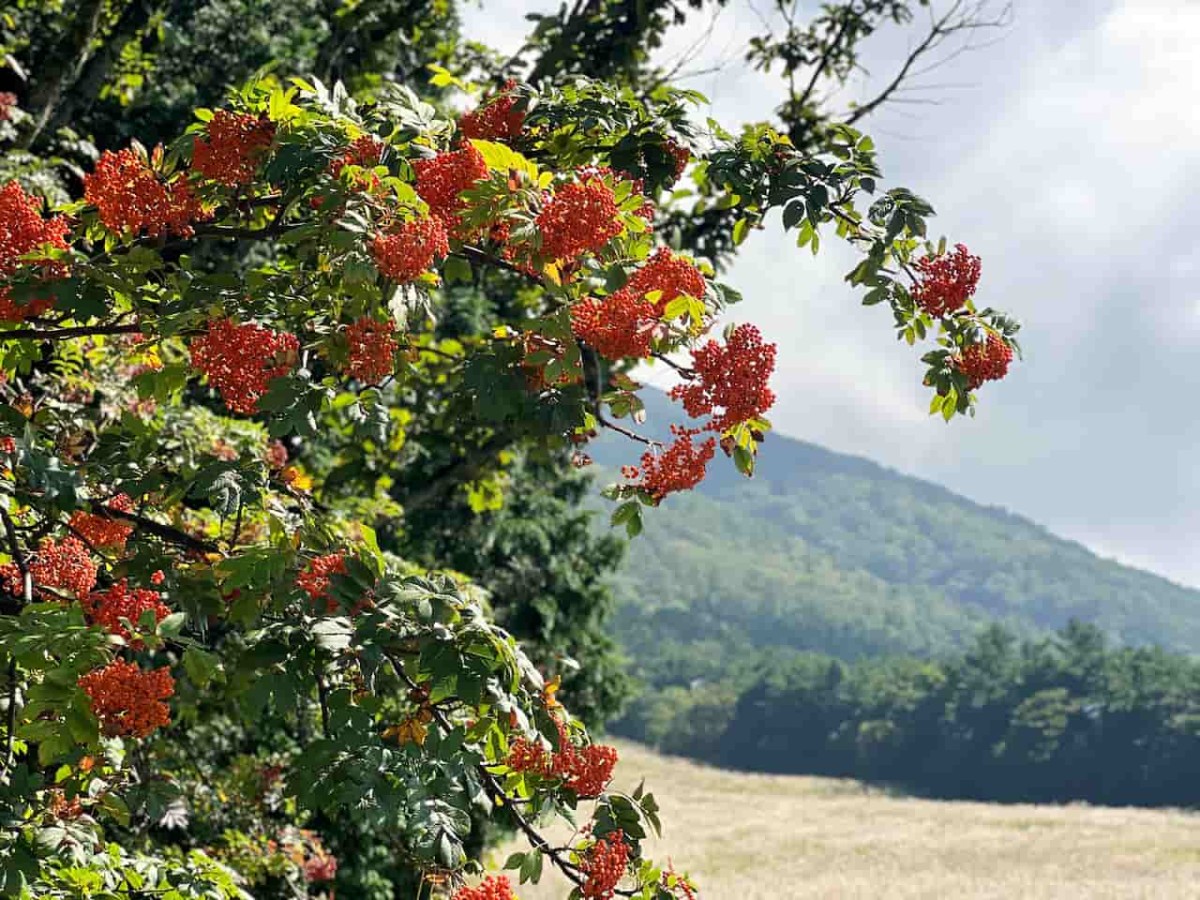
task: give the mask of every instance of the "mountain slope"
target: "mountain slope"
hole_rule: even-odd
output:
[[[847,658],[889,653],[931,654],[962,647],[982,622],[1001,620],[1025,634],[1058,628],[1073,618],[1097,624],[1122,643],[1156,643],[1173,650],[1200,652],[1200,592],[1096,556],[1080,544],[1058,538],[1033,522],[1000,509],[982,506],[933,484],[892,471],[874,463],[775,434],[765,443],[756,477],[745,480],[724,459],[715,460],[709,479],[694,493],[673,496],[646,518],[646,532],[633,543],[617,584],[623,601],[619,631],[632,650],[651,638],[670,637],[686,643],[711,639],[725,646],[783,647],[819,651]],[[605,438],[592,449],[598,464],[612,470],[631,460],[629,443]],[[679,409],[664,396],[646,391],[649,423],[678,421]]]

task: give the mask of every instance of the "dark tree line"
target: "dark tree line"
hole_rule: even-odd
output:
[[[622,726],[677,752],[693,751],[713,763],[752,770],[848,777],[889,783],[932,796],[1011,802],[1088,802],[1113,805],[1200,806],[1200,660],[1155,648],[1110,647],[1100,629],[1075,622],[1051,637],[1022,642],[999,625],[985,629],[967,652],[941,662],[899,657],[848,664],[812,653],[771,660],[739,686],[702,684],[666,690]]]

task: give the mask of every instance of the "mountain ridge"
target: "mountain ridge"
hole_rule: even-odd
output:
[[[941,485],[860,456],[842,453],[774,432],[764,445],[755,478],[746,479],[722,458],[713,461],[708,479],[695,491],[672,496],[646,518],[646,532],[631,543],[628,559],[615,583],[622,602],[617,629],[628,644],[668,629],[684,640],[712,640],[822,652],[849,658],[892,653],[936,654],[963,648],[980,626],[996,620],[1030,636],[1058,629],[1072,619],[1096,623],[1120,643],[1159,644],[1170,650],[1200,652],[1200,592],[1158,574],[1098,555],[1080,542],[1058,536],[1030,518],[999,506],[978,503]],[[663,393],[646,390],[646,434],[661,438],[682,412]],[[604,470],[631,462],[628,442],[605,437],[589,451]]]

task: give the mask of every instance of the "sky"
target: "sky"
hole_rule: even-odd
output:
[[[816,260],[776,228],[755,233],[724,279],[745,294],[730,318],[755,323],[780,346],[772,421],[778,431],[929,479],[980,502],[1007,508],[1111,557],[1200,587],[1200,412],[1191,408],[1200,364],[1200,230],[1190,226],[1188,213],[1200,208],[1200,53],[1200,4],[1184,0],[1082,0],[1072,4],[1016,0],[1012,26],[924,78],[923,103],[892,107],[860,123],[877,143],[886,186],[905,185],[930,200],[939,212],[930,229],[966,244],[984,260],[977,301],[1020,317],[1025,358],[1004,381],[983,387],[977,417],[945,424],[929,415],[918,352],[894,340],[886,307],[861,308],[855,290],[841,282],[854,257],[829,236]],[[711,115],[726,124],[767,118],[780,93],[776,83],[740,62],[738,50],[762,26],[751,2],[732,0],[715,21],[696,17],[663,48],[668,58],[710,32],[694,67],[723,63],[721,70],[686,81],[711,99]],[[550,4],[490,1],[467,17],[468,33],[511,50],[523,33],[521,14]],[[867,44],[866,74],[852,85],[848,96],[865,95],[888,75],[917,32],[888,29]],[[667,372],[648,379],[669,384]]]

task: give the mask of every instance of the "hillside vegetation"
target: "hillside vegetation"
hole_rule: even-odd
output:
[[[617,587],[624,602],[618,631],[636,655],[664,634],[686,643],[713,639],[728,647],[781,647],[827,653],[845,659],[899,653],[931,656],[967,646],[982,624],[999,620],[1023,636],[1063,627],[1073,619],[1095,624],[1120,644],[1153,644],[1184,652],[1200,651],[1200,593],[1149,573],[1100,558],[1079,544],[1058,538],[1026,518],[972,502],[945,489],[873,463],[774,434],[764,446],[756,475],[749,482],[720,465],[696,492],[672,497],[648,519],[645,533],[633,541]],[[647,392],[649,434],[680,418],[680,409],[664,396]],[[608,441],[599,441],[592,452],[598,464],[614,468],[621,461]]]
[[[679,870],[690,872],[699,882],[702,896],[730,900],[925,898],[1053,900],[1107,900],[1192,898],[1200,875],[1200,816],[1174,811],[1122,810],[1082,806],[1003,806],[894,797],[852,781],[792,776],[770,776],[732,773],[658,755],[635,744],[622,743],[616,786],[629,791],[645,776],[662,808],[666,834],[653,844],[658,859],[672,859]],[[547,900],[564,896],[563,883],[550,872],[541,884],[519,886],[521,900]]]

